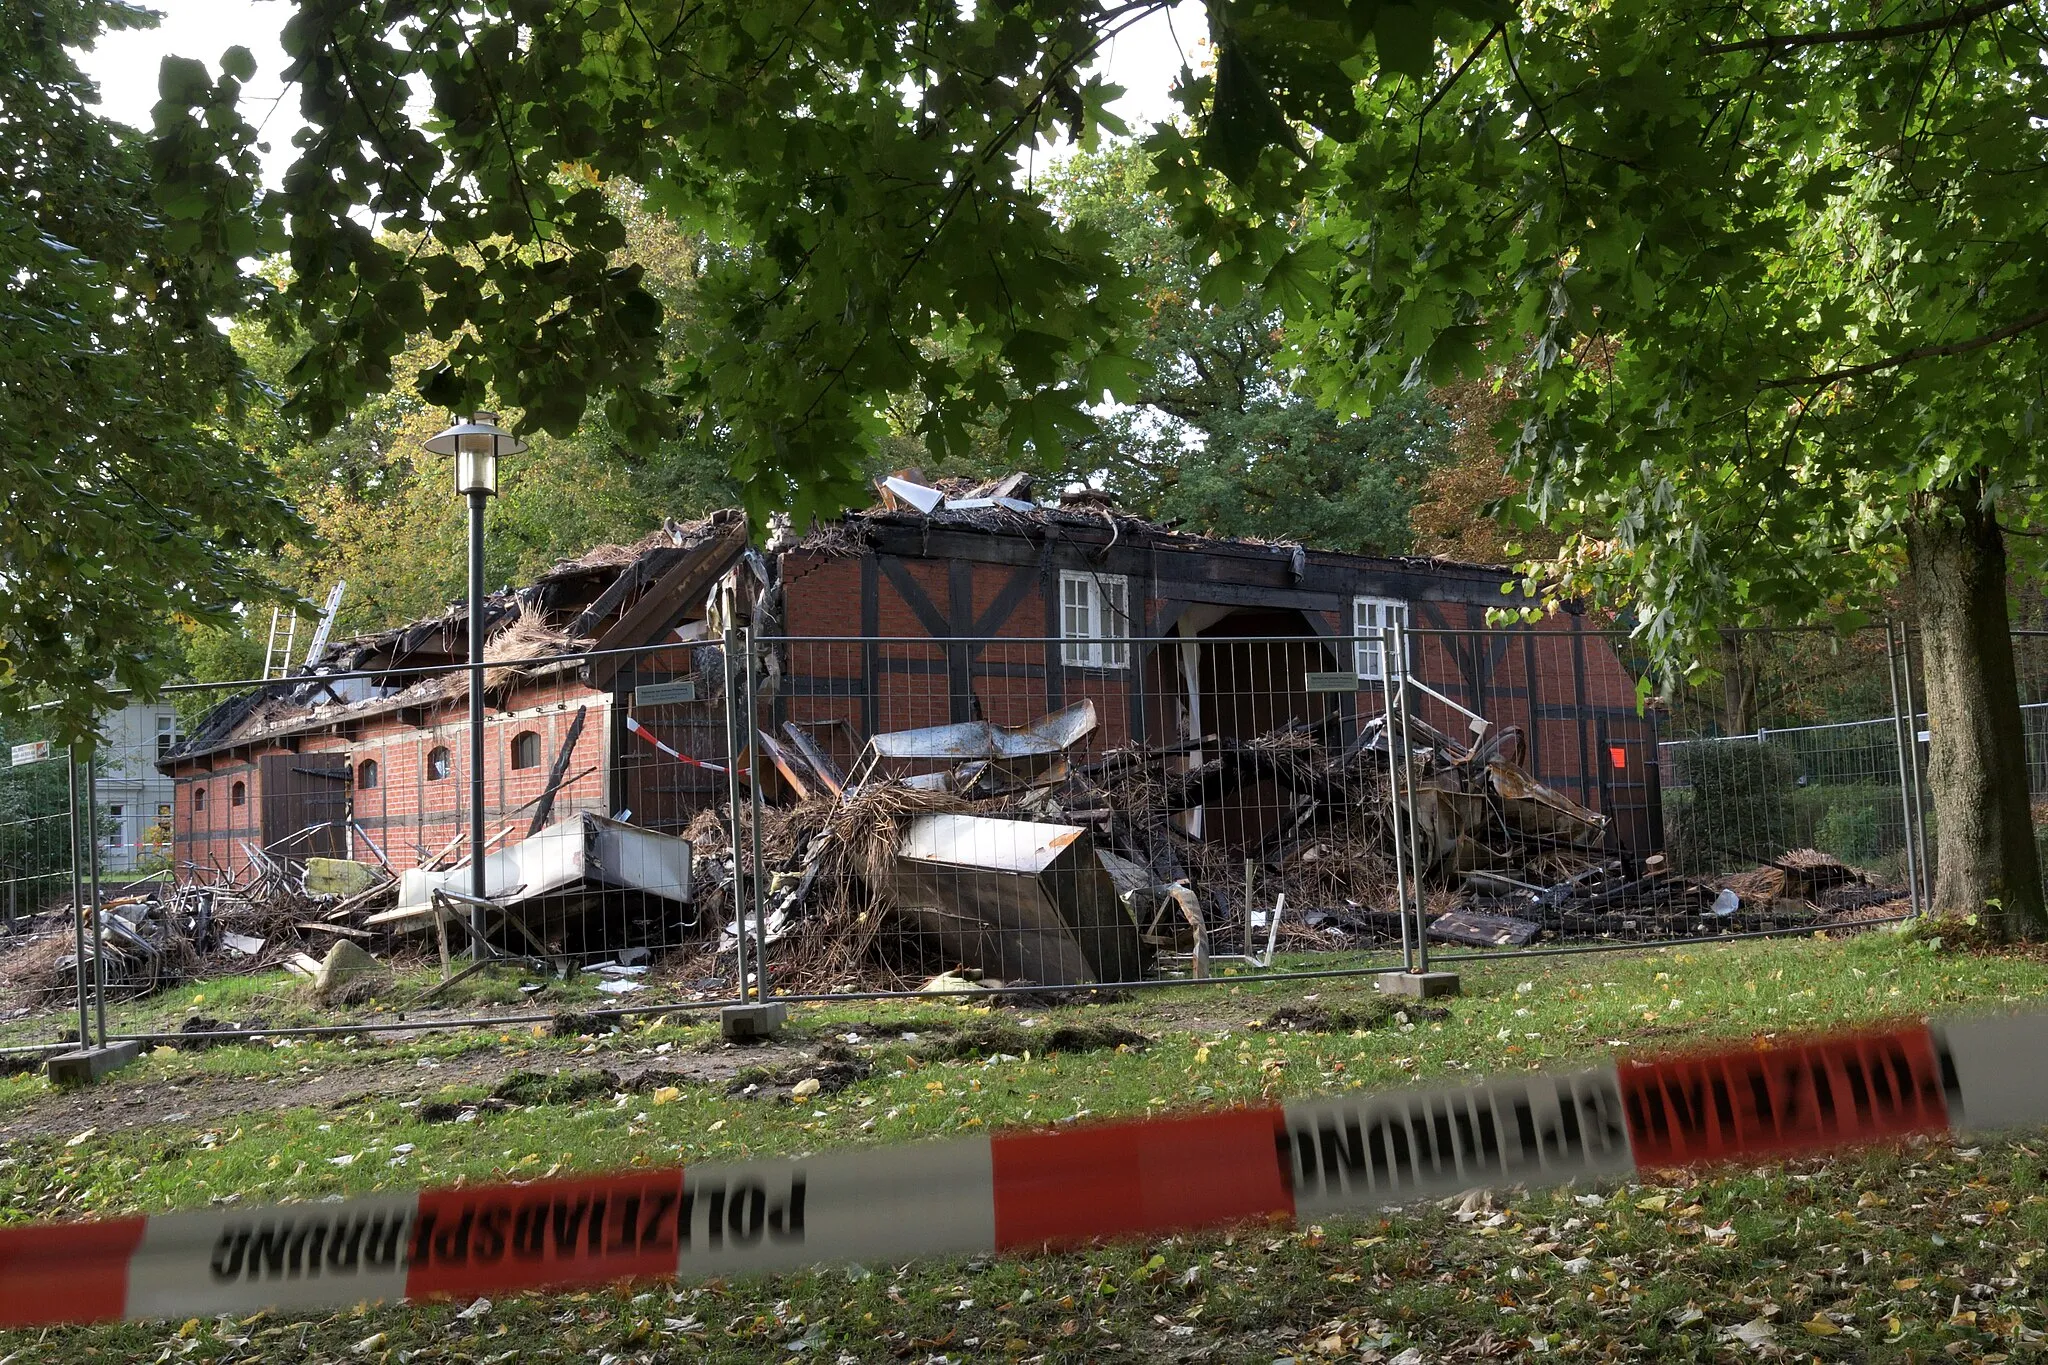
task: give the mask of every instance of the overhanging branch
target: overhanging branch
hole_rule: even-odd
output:
[[[1767,34],[1759,38],[1703,45],[1704,56],[1756,50],[1776,52],[1805,47],[1879,41],[1937,31],[1962,25],[2023,3],[2028,0],[1982,0],[1978,4],[1967,6],[1946,15],[1905,24],[1858,29],[1833,30],[1792,34]]]
[[[1416,116],[1418,126],[1459,81],[1486,50],[1495,38],[1504,32],[1505,21],[1495,23],[1480,40],[1452,73],[1427,99]]]
[[[1758,385],[1762,389],[1815,387],[1897,368],[1924,359],[1961,355],[1993,345],[2048,323],[2048,309],[2043,309],[1997,329],[1963,341],[1920,347],[1879,360],[1813,375],[1764,380]]]

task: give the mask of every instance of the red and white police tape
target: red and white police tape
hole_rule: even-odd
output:
[[[1919,1134],[1985,1131],[2048,1122],[2048,1015],[1951,1021],[1470,1084],[822,1155],[260,1208],[221,1209],[110,1221],[0,1229],[0,1327],[344,1306],[367,1300],[504,1293],[651,1277],[701,1277],[839,1261],[883,1261],[1036,1248],[1268,1218],[1310,1220],[1479,1187],[1551,1185],[1657,1168],[1816,1151]]]
[[[689,756],[672,747],[635,718],[629,715],[625,723],[628,731],[650,744],[658,751],[681,763],[716,773],[724,774],[730,771],[728,767]],[[742,767],[739,774],[744,778],[749,770]]]

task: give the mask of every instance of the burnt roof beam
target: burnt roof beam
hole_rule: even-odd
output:
[[[724,572],[747,544],[748,526],[742,518],[717,529],[649,588],[592,647],[596,656],[589,667],[592,686],[606,687],[628,661],[628,656],[603,653],[648,643],[651,636],[677,619],[690,601],[700,595],[718,574]]]

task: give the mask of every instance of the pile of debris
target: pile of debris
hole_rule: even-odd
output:
[[[449,952],[447,933],[451,921],[480,932],[495,954],[559,963],[633,946],[674,942],[697,926],[691,842],[588,811],[571,811],[533,828],[525,838],[486,852],[483,862],[484,900],[473,900],[471,865],[406,869],[400,877],[395,906],[367,918],[369,926],[392,931],[436,931],[445,965]]]
[[[1212,734],[1170,746],[1124,745],[1082,761],[1099,717],[1086,699],[1018,728],[973,721],[871,736],[844,770],[798,725],[758,736],[740,771],[775,769],[790,803],[763,805],[759,832],[705,809],[680,838],[586,811],[567,812],[485,856],[485,898],[471,899],[468,865],[447,865],[455,849],[397,876],[386,866],[245,848],[246,866],[112,899],[84,912],[88,952],[103,937],[107,985],[129,995],[198,976],[283,966],[312,977],[338,943],[383,950],[397,934],[435,932],[446,969],[451,929],[481,932],[496,954],[566,964],[595,951],[621,954],[611,991],[638,991],[651,949],[703,938],[683,977],[732,981],[736,955],[767,956],[779,988],[824,991],[942,981],[946,987],[1083,985],[1144,979],[1166,955],[1186,956],[1198,974],[1214,956],[1268,963],[1276,944],[1302,949],[1380,947],[1414,931],[1394,910],[1399,880],[1417,879],[1432,941],[1522,947],[1543,938],[1643,940],[1824,925],[1882,914],[1894,896],[1827,854],[1798,849],[1721,879],[1678,875],[1661,855],[1618,852],[1606,819],[1527,773],[1520,730],[1475,720],[1468,743],[1411,719],[1403,746],[1378,716],[1357,727],[1290,722],[1246,742]],[[36,957],[12,954],[4,972],[18,993],[29,962],[45,997],[69,993],[76,963],[66,914]],[[763,876],[758,891],[735,880],[735,832],[747,866],[758,836]]]
[[[79,967],[72,919],[82,920],[87,976],[101,975],[113,994],[134,997],[192,979],[282,966],[304,973],[340,939],[367,941],[383,937],[367,922],[395,898],[398,881],[379,867],[333,858],[292,859],[250,848],[248,865],[234,874],[215,869],[180,884],[152,883],[147,889],[103,897],[99,904],[61,905],[28,943],[10,957],[6,974],[14,994],[30,1004],[70,997]]]
[[[332,973],[321,970],[340,942],[384,956],[408,933],[437,940],[445,970],[472,928],[481,932],[492,956],[563,967],[596,953],[647,960],[647,945],[676,944],[696,930],[690,842],[585,811],[570,811],[485,856],[485,900],[470,898],[471,873],[458,837],[423,866],[394,872],[386,864],[316,856],[294,857],[242,843],[244,861],[235,871],[186,865],[186,881],[104,899],[99,908],[59,906],[0,958],[0,986],[28,1006],[70,995],[78,967],[73,919],[83,921],[88,977],[100,972],[115,995],[138,996],[186,980],[281,967],[323,987]]]
[[[761,734],[758,747],[802,800],[763,810],[764,919],[771,972],[790,989],[902,986],[931,973],[1010,984],[1065,985],[1140,978],[1160,953],[1257,955],[1273,938],[1296,948],[1358,947],[1400,941],[1396,900],[1396,811],[1408,867],[1419,868],[1431,940],[1475,946],[1523,946],[1543,938],[1650,939],[1790,928],[1827,921],[1829,897],[1856,896],[1863,877],[1828,855],[1798,849],[1753,872],[1717,879],[1678,875],[1662,856],[1616,852],[1606,819],[1528,774],[1519,729],[1475,723],[1469,744],[1412,720],[1404,753],[1375,717],[1340,744],[1335,725],[1290,724],[1246,742],[1212,735],[1172,746],[1120,746],[1085,764],[1072,757],[1098,726],[1093,703],[1085,700],[1020,728],[972,721],[874,736],[844,773],[792,724],[783,743]],[[738,952],[730,831],[708,810],[691,829],[703,922],[725,925],[716,953],[729,960]]]

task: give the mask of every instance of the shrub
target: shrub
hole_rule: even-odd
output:
[[[1812,785],[1796,788],[1791,797],[1793,808],[1792,843],[1824,850],[1860,867],[1870,867],[1881,858],[1900,849],[1903,837],[1903,819],[1899,788],[1872,782]]]
[[[1677,782],[1688,789],[1685,800],[1666,805],[1672,860],[1686,873],[1705,873],[1769,859],[1795,843],[1794,772],[1791,755],[1778,745],[1739,740],[1686,742],[1675,749]]]
[[[1884,850],[1885,823],[1881,809],[1872,801],[1851,799],[1830,805],[1814,831],[1814,847],[1832,854],[1853,865],[1863,865],[1875,860]]]

